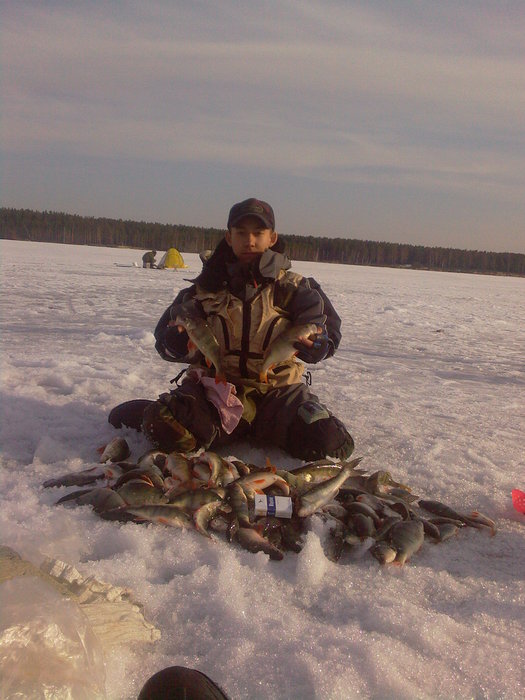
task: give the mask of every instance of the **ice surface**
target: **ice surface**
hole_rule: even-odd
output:
[[[146,678],[164,666],[178,664],[200,669],[216,680],[232,698],[326,698],[522,698],[525,693],[525,519],[511,505],[512,488],[525,489],[525,279],[295,262],[293,269],[318,279],[343,319],[343,340],[336,356],[312,368],[313,391],[349,426],[366,470],[387,469],[421,496],[441,500],[458,509],[479,509],[498,522],[496,537],[470,529],[440,546],[428,544],[403,568],[381,568],[371,556],[346,556],[334,565],[323,555],[323,524],[314,517],[303,551],[276,562],[225,543],[155,525],[120,524],[103,521],[87,507],[67,509],[52,504],[70,489],[42,489],[43,480],[97,463],[96,449],[118,433],[127,438],[135,458],[149,446],[141,435],[129,430],[113,431],[106,418],[112,405],[133,398],[155,398],[182,367],[162,361],[154,349],[153,326],[175,295],[201,269],[197,254],[183,255],[190,269],[170,271],[115,266],[139,261],[143,251],[2,241],[2,454],[0,522],[3,543],[28,556],[36,552],[71,563],[82,573],[131,589],[163,636],[155,645],[115,649],[106,659],[107,698],[134,699]],[[275,448],[264,452],[242,444],[227,452],[263,465],[266,456],[284,468],[299,463]]]

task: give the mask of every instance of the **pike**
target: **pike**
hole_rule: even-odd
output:
[[[204,357],[208,367],[214,365],[216,376],[216,382],[225,382],[226,380],[222,362],[222,352],[218,341],[211,327],[205,319],[198,316],[183,309],[179,309],[175,321],[177,325],[183,327],[189,336],[190,342],[188,346],[190,349],[190,343],[200,351]]]
[[[268,371],[278,364],[287,360],[297,354],[298,350],[293,346],[299,339],[304,339],[318,332],[318,328],[317,324],[307,323],[306,324],[296,325],[289,328],[282,332],[270,345],[265,352],[260,370],[259,380],[264,383],[268,383]]]
[[[358,458],[343,464],[342,468],[337,475],[313,487],[305,493],[299,497],[299,507],[297,511],[298,517],[307,517],[315,512],[332,500],[337,494],[340,488],[344,483],[354,472],[355,468],[360,462],[362,458]]]

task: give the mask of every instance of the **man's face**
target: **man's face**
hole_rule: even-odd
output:
[[[256,257],[260,255],[277,242],[277,233],[265,227],[265,224],[257,217],[249,215],[239,220],[226,234],[225,238],[227,242],[232,248],[234,255],[242,262],[250,262]]]

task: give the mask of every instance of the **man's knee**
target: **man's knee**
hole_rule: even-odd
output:
[[[300,406],[294,419],[288,431],[288,450],[293,456],[307,460],[321,459],[328,456],[340,459],[345,459],[350,456],[354,448],[354,441],[341,421],[329,413],[327,409],[316,401],[308,401]]]
[[[208,448],[215,440],[219,434],[218,423],[218,414],[214,406],[207,401],[204,390],[201,385],[191,382],[183,382],[182,386],[170,393],[162,394],[156,402],[144,411],[143,431],[161,450],[187,452],[200,447]]]
[[[160,449],[168,453],[173,451],[184,452],[189,452],[197,448],[197,443],[193,434],[178,421],[177,421],[169,407],[160,401],[155,401],[145,409],[143,416],[143,432],[151,441],[155,445]]]

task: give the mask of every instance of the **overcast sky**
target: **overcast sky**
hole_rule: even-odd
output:
[[[252,195],[267,200],[275,209],[277,230],[284,234],[336,236],[498,251],[525,252],[525,0],[332,1],[163,0],[65,2],[9,0],[1,2],[2,100],[2,206],[224,228],[231,204]]]

